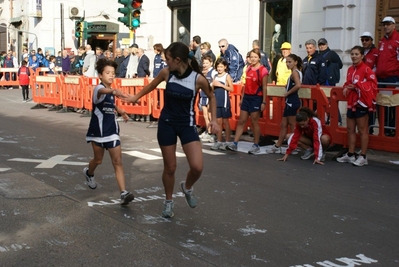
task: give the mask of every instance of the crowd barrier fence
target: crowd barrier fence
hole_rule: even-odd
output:
[[[38,69],[31,77],[31,87],[33,94],[33,101],[42,104],[62,105],[63,107],[92,110],[92,96],[94,88],[100,83],[99,79],[95,77],[90,77],[67,75],[68,76],[46,74],[46,69]],[[332,136],[334,144],[342,145],[345,149],[348,141],[346,127],[339,125],[338,121],[339,107],[339,102],[347,102],[342,92],[342,87],[330,87],[315,85],[317,86],[303,86],[298,92],[302,105],[316,110],[321,121],[325,125],[325,114],[330,114],[330,124],[326,126]],[[268,84],[266,101],[269,105],[262,114],[259,123],[262,135],[278,136],[280,132],[280,125],[285,104],[284,97],[285,87]],[[153,91],[140,99],[138,104],[124,103],[117,98],[116,105],[130,114],[146,116],[151,115],[157,120],[163,107],[165,83],[164,81]],[[399,135],[396,131],[394,136],[386,136],[380,128],[378,134],[370,135],[368,148],[392,152],[399,152]],[[384,125],[385,111],[384,107],[399,105],[399,91],[392,88],[380,88],[378,96],[379,101],[378,114],[378,125]],[[111,87],[116,88],[127,94],[136,94],[149,83],[149,78],[138,78],[126,79],[116,78]],[[234,84],[234,90],[230,94],[232,117],[230,121],[230,127],[234,131],[239,123],[240,111],[240,104],[242,92],[242,85]],[[195,103],[196,120],[198,126],[205,127],[205,120],[198,104],[199,98],[198,96]],[[395,108],[395,125],[399,125],[399,108]],[[248,119],[245,126],[250,127],[252,122]]]

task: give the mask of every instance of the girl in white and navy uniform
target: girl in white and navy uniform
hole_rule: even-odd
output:
[[[218,58],[215,63],[215,66],[218,73],[213,80],[212,87],[213,87],[216,100],[217,108],[216,114],[217,122],[220,127],[224,127],[225,133],[226,143],[223,144],[222,135],[221,131],[217,136],[217,140],[211,148],[213,150],[226,150],[226,144],[230,142],[231,136],[231,131],[230,127],[229,120],[232,116],[231,109],[230,97],[229,92],[232,92],[234,90],[232,81],[231,77],[228,73],[228,65],[227,61],[223,58]]]
[[[94,172],[97,167],[102,161],[104,153],[104,149],[108,150],[111,157],[115,172],[116,179],[121,193],[121,205],[126,205],[134,199],[133,194],[126,190],[123,166],[122,161],[121,147],[119,135],[119,126],[116,120],[116,112],[120,113],[126,122],[129,118],[127,114],[121,109],[115,105],[115,96],[122,96],[122,92],[112,89],[111,85],[115,76],[115,71],[117,64],[113,61],[108,60],[104,58],[97,61],[96,69],[102,84],[95,87],[92,98],[93,108],[88,131],[86,135],[86,141],[92,143],[94,158],[89,162],[89,166],[84,168],[83,172],[86,178],[88,186],[92,189],[96,189],[97,185],[94,180]]]
[[[180,42],[174,42],[165,51],[165,56],[168,67],[161,70],[157,77],[148,85],[143,88],[137,95],[130,96],[126,96],[123,101],[128,102],[135,103],[143,96],[149,93],[157,87],[161,82],[166,81],[164,104],[158,123],[158,129],[157,138],[163,155],[164,167],[162,179],[164,185],[166,198],[164,202],[164,209],[162,213],[162,217],[169,218],[174,216],[173,210],[174,204],[172,195],[174,187],[176,166],[176,157],[177,139],[179,136],[180,141],[189,164],[190,169],[187,174],[185,180],[180,183],[180,188],[185,195],[186,202],[191,208],[195,208],[197,204],[196,198],[193,194],[193,185],[199,178],[203,170],[202,148],[196,127],[195,114],[195,102],[198,90],[201,88],[205,93],[209,99],[210,108],[212,112],[216,113],[216,103],[209,84],[207,80],[202,74],[197,61],[191,55],[189,60],[189,50],[187,46]],[[215,134],[220,130],[216,122],[213,118],[210,123],[210,127]]]

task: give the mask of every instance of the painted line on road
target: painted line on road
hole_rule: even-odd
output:
[[[7,171],[12,169],[10,168],[0,168],[0,172],[6,172]]]
[[[71,156],[72,155],[57,155],[46,160],[36,159],[18,158],[8,159],[8,161],[24,162],[33,163],[41,163],[34,168],[52,168],[59,164],[64,165],[74,165],[83,166],[89,164],[85,162],[63,161],[67,158]]]

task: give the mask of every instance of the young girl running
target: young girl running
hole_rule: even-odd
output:
[[[296,122],[295,117],[299,108],[301,104],[298,94],[298,90],[300,89],[302,80],[302,74],[301,70],[302,66],[302,59],[295,54],[291,54],[286,57],[286,62],[287,68],[291,70],[291,74],[288,79],[286,87],[286,92],[284,93],[285,101],[285,106],[282,120],[280,126],[280,132],[279,137],[277,143],[270,148],[265,151],[268,153],[281,153],[281,146],[286,136],[287,132],[287,126],[289,125],[293,133],[295,126]]]
[[[197,207],[197,199],[193,193],[193,186],[200,177],[203,169],[203,165],[202,148],[196,126],[194,107],[195,100],[199,89],[203,90],[209,99],[210,110],[212,114],[216,114],[216,102],[207,79],[203,76],[198,64],[193,55],[189,54],[189,49],[184,43],[176,42],[169,45],[165,51],[165,55],[168,68],[164,68],[160,72],[151,82],[135,95],[129,95],[124,97],[123,101],[126,102],[136,103],[141,97],[149,93],[157,87],[161,82],[166,81],[164,105],[158,123],[158,128],[157,139],[162,152],[164,165],[162,177],[166,198],[164,202],[164,209],[161,215],[166,218],[170,218],[174,216],[173,207],[174,209],[173,193],[175,181],[175,175],[177,164],[176,152],[178,136],[189,165],[189,170],[184,181],[180,182],[179,188],[184,193],[186,202],[191,208]],[[210,126],[212,133],[218,133],[219,128],[214,117],[210,122]]]
[[[223,58],[218,58],[215,63],[216,69],[218,74],[214,78],[212,84],[213,89],[215,95],[217,108],[216,113],[217,122],[220,127],[224,126],[226,143],[223,142],[222,139],[222,130],[217,135],[217,140],[211,148],[213,150],[226,150],[226,144],[230,142],[231,136],[231,131],[229,123],[229,119],[232,117],[230,100],[229,93],[234,90],[232,81],[231,76],[227,73],[228,69],[228,65],[227,61]]]
[[[260,133],[259,118],[266,106],[266,95],[268,75],[267,68],[260,64],[261,57],[260,50],[256,48],[250,51],[250,65],[247,70],[246,75],[246,81],[240,102],[240,116],[235,135],[234,142],[228,145],[226,148],[233,151],[237,151],[238,142],[244,130],[244,128],[249,116],[251,119],[252,127],[254,135],[254,143],[248,153],[251,154],[256,154],[260,153],[259,143]]]
[[[214,142],[214,138],[211,134],[211,130],[209,126],[209,125],[211,118],[211,114],[209,110],[209,100],[206,94],[202,89],[200,92],[200,107],[202,110],[206,128],[204,132],[200,135],[201,141],[206,142]],[[202,59],[202,63],[203,69],[202,73],[207,79],[210,84],[212,84],[213,78],[217,75],[217,71],[212,67],[213,65],[213,60],[211,56],[207,55],[205,55]]]
[[[125,123],[129,118],[125,112],[115,105],[115,96],[119,97],[123,95],[120,91],[112,89],[111,85],[115,77],[115,71],[118,65],[114,62],[103,58],[98,60],[96,68],[101,84],[95,87],[92,98],[93,106],[93,110],[88,131],[86,137],[86,142],[91,142],[93,150],[94,158],[89,163],[88,167],[84,168],[83,172],[86,178],[89,188],[94,189],[98,186],[94,179],[94,171],[102,162],[104,154],[104,150],[108,150],[110,155],[115,172],[116,179],[120,190],[121,205],[128,205],[134,198],[133,194],[125,189],[125,183],[124,172],[122,162],[121,146],[119,134],[119,127],[115,112],[121,113]]]
[[[315,157],[313,164],[319,164],[324,165],[325,157],[325,150],[330,146],[331,142],[331,135],[321,123],[317,116],[313,111],[306,107],[304,107],[299,109],[299,113],[295,117],[297,123],[295,128],[294,133],[288,134],[287,137],[289,146],[283,158],[277,159],[280,161],[286,161],[288,157],[298,146],[305,150],[305,154],[300,158],[304,159],[308,159],[314,155]]]

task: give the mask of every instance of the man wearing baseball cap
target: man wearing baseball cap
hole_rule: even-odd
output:
[[[278,59],[275,76],[276,76],[276,85],[286,85],[288,79],[291,74],[291,70],[287,68],[286,61],[287,56],[291,54],[291,44],[288,42],[283,42],[280,48],[282,55],[282,57]]]
[[[327,40],[324,38],[320,38],[318,41],[319,54],[322,55],[326,62],[327,68],[327,85],[331,86],[335,86],[339,82],[340,78],[340,70],[343,66],[342,60],[336,52],[330,49]]]
[[[384,35],[379,42],[379,51],[376,69],[376,73],[377,79],[379,83],[399,83],[399,60],[398,56],[399,50],[399,34],[396,30],[396,27],[394,18],[387,16],[382,20],[382,24]],[[385,119],[384,126],[395,127],[395,118],[396,108],[386,108],[385,115]],[[394,135],[394,131],[389,129],[385,129],[385,135]],[[385,87],[385,85],[378,84],[379,88]]]
[[[376,70],[376,64],[378,57],[378,50],[375,46],[373,42],[373,35],[369,32],[366,31],[361,34],[359,38],[364,49],[364,63],[368,66],[375,72]],[[369,125],[375,125],[375,111],[370,111],[369,114]],[[372,127],[370,128],[369,129],[369,134],[373,134],[374,132],[374,128]]]
[[[364,59],[366,64],[375,72],[376,70],[376,64],[378,57],[378,50],[374,44],[373,41],[373,37],[371,33],[366,31],[367,32],[363,32],[361,36],[359,37],[362,45],[365,51],[364,52]]]

